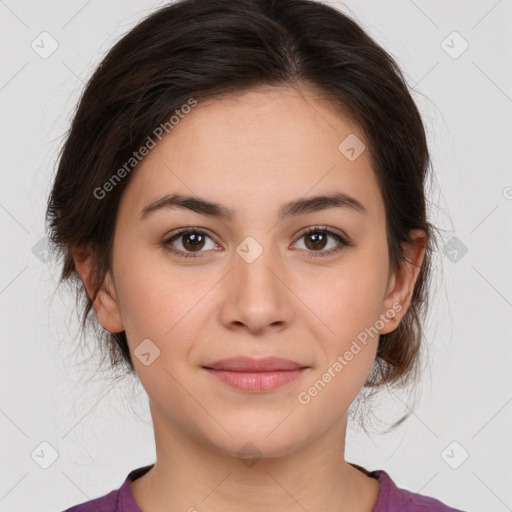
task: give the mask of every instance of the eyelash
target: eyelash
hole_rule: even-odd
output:
[[[321,233],[334,238],[339,244],[336,248],[325,251],[307,251],[307,257],[311,258],[326,257],[338,252],[345,247],[351,247],[355,245],[352,242],[327,228],[316,226],[307,229],[298,239],[299,240],[313,233]],[[164,249],[177,256],[183,258],[198,258],[200,253],[196,254],[175,249],[175,248],[170,245],[173,241],[187,234],[200,234],[206,236],[211,239],[209,235],[200,229],[192,228],[185,228],[176,233],[162,242]]]

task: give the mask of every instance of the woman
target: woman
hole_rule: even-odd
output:
[[[62,279],[75,278],[84,303],[83,322],[98,321],[106,333],[101,340],[115,365],[137,375],[149,397],[158,459],[154,464],[131,471],[121,488],[68,511],[227,511],[232,510],[455,511],[437,500],[399,489],[384,470],[370,471],[344,460],[348,409],[361,392],[414,380],[417,370],[435,229],[426,218],[425,186],[430,160],[422,121],[396,63],[352,19],[324,4],[302,0],[183,0],[166,6],[145,19],[118,42],[103,60],[85,89],[64,147],[49,203],[50,239],[64,258]]]

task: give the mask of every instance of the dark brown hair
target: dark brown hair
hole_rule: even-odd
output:
[[[394,331],[380,337],[377,358],[364,387],[374,390],[384,384],[405,384],[415,376],[423,336],[422,321],[428,297],[434,229],[427,220],[425,189],[430,163],[424,127],[403,75],[393,58],[347,15],[318,1],[300,0],[181,0],[163,7],[142,21],[115,44],[92,75],[82,95],[60,156],[57,172],[48,204],[49,240],[64,261],[59,283],[72,277],[77,286],[77,300],[82,302],[82,328],[86,327],[96,293],[89,297],[76,270],[71,250],[76,247],[88,247],[95,256],[94,287],[98,291],[112,262],[112,246],[116,216],[122,191],[137,168],[127,174],[100,200],[96,192],[121,168],[169,116],[192,98],[199,101],[262,86],[292,86],[299,83],[328,98],[361,128],[384,199],[390,260],[395,270],[403,261],[402,243],[410,242],[409,231],[419,227],[428,234],[426,252],[408,312]],[[124,332],[108,333],[100,328],[97,332],[104,353],[108,352],[113,369],[125,365],[129,373],[135,373]],[[97,326],[97,319],[89,318]]]

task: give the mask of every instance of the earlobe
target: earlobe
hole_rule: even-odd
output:
[[[96,316],[103,328],[110,332],[120,332],[124,330],[124,327],[121,316],[113,282],[110,272],[107,272],[94,301],[93,306]],[[87,291],[89,298],[93,298],[94,291],[92,281],[93,258],[89,250],[85,249],[73,250],[73,257],[76,269]]]
[[[401,264],[399,269],[391,275],[389,282],[387,294],[384,304],[385,308],[385,312],[394,311],[395,313],[393,321],[387,323],[385,327],[379,333],[386,334],[392,331],[397,327],[409,308],[417,279],[424,259],[427,239],[425,231],[421,229],[416,229],[411,231],[411,236],[412,242],[403,247],[404,260]]]

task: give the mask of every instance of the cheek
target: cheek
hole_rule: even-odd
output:
[[[329,291],[321,300],[318,294],[320,316],[330,328],[327,332],[323,326],[316,329],[318,339],[322,345],[322,355],[314,372],[297,397],[298,404],[309,414],[323,416],[326,421],[334,421],[341,411],[346,411],[364,385],[375,359],[379,340],[378,321],[381,313],[383,290],[385,283],[378,265],[368,265],[362,258],[357,265],[365,268],[354,269],[343,276],[331,281]],[[320,335],[320,329],[328,334]]]
[[[334,272],[320,276],[315,287],[317,291],[312,300],[314,310],[318,312],[318,316],[330,327],[330,337],[334,342],[338,349],[342,349],[345,343],[356,336],[365,329],[375,325],[381,313],[385,296],[387,277],[387,260],[376,257],[374,253],[365,254],[360,252],[349,259]]]
[[[201,326],[201,318],[208,317],[204,310],[208,303],[199,301],[213,284],[208,282],[192,287],[190,276],[186,277],[181,273],[176,273],[155,264],[138,264],[133,257],[130,266],[125,267],[125,275],[130,277],[123,280],[120,292],[122,299],[121,309],[128,343],[137,376],[151,399],[161,406],[160,410],[164,411],[171,395],[176,406],[187,417],[196,416],[198,412],[180,383],[190,382],[190,375],[187,371],[187,362]],[[128,268],[137,269],[128,272]]]
[[[118,298],[126,334],[132,351],[140,341],[149,338],[162,348],[169,344],[172,338],[188,338],[188,330],[195,329],[197,323],[190,320],[194,310],[205,306],[200,300],[214,283],[211,275],[202,279],[192,267],[189,271],[182,269],[176,270],[157,249],[150,251],[141,249],[117,258],[115,263],[119,279],[117,280]]]
[[[329,328],[321,327],[315,329],[323,349],[323,356],[310,381],[312,387],[304,390],[304,402],[299,399],[300,403],[315,402],[320,409],[336,402],[341,408],[349,406],[364,384],[375,358],[379,339],[379,320],[382,310],[387,281],[387,256],[376,244],[367,250],[348,256],[343,265],[333,273],[323,275],[319,281],[316,289],[323,291],[314,295],[315,310]]]

